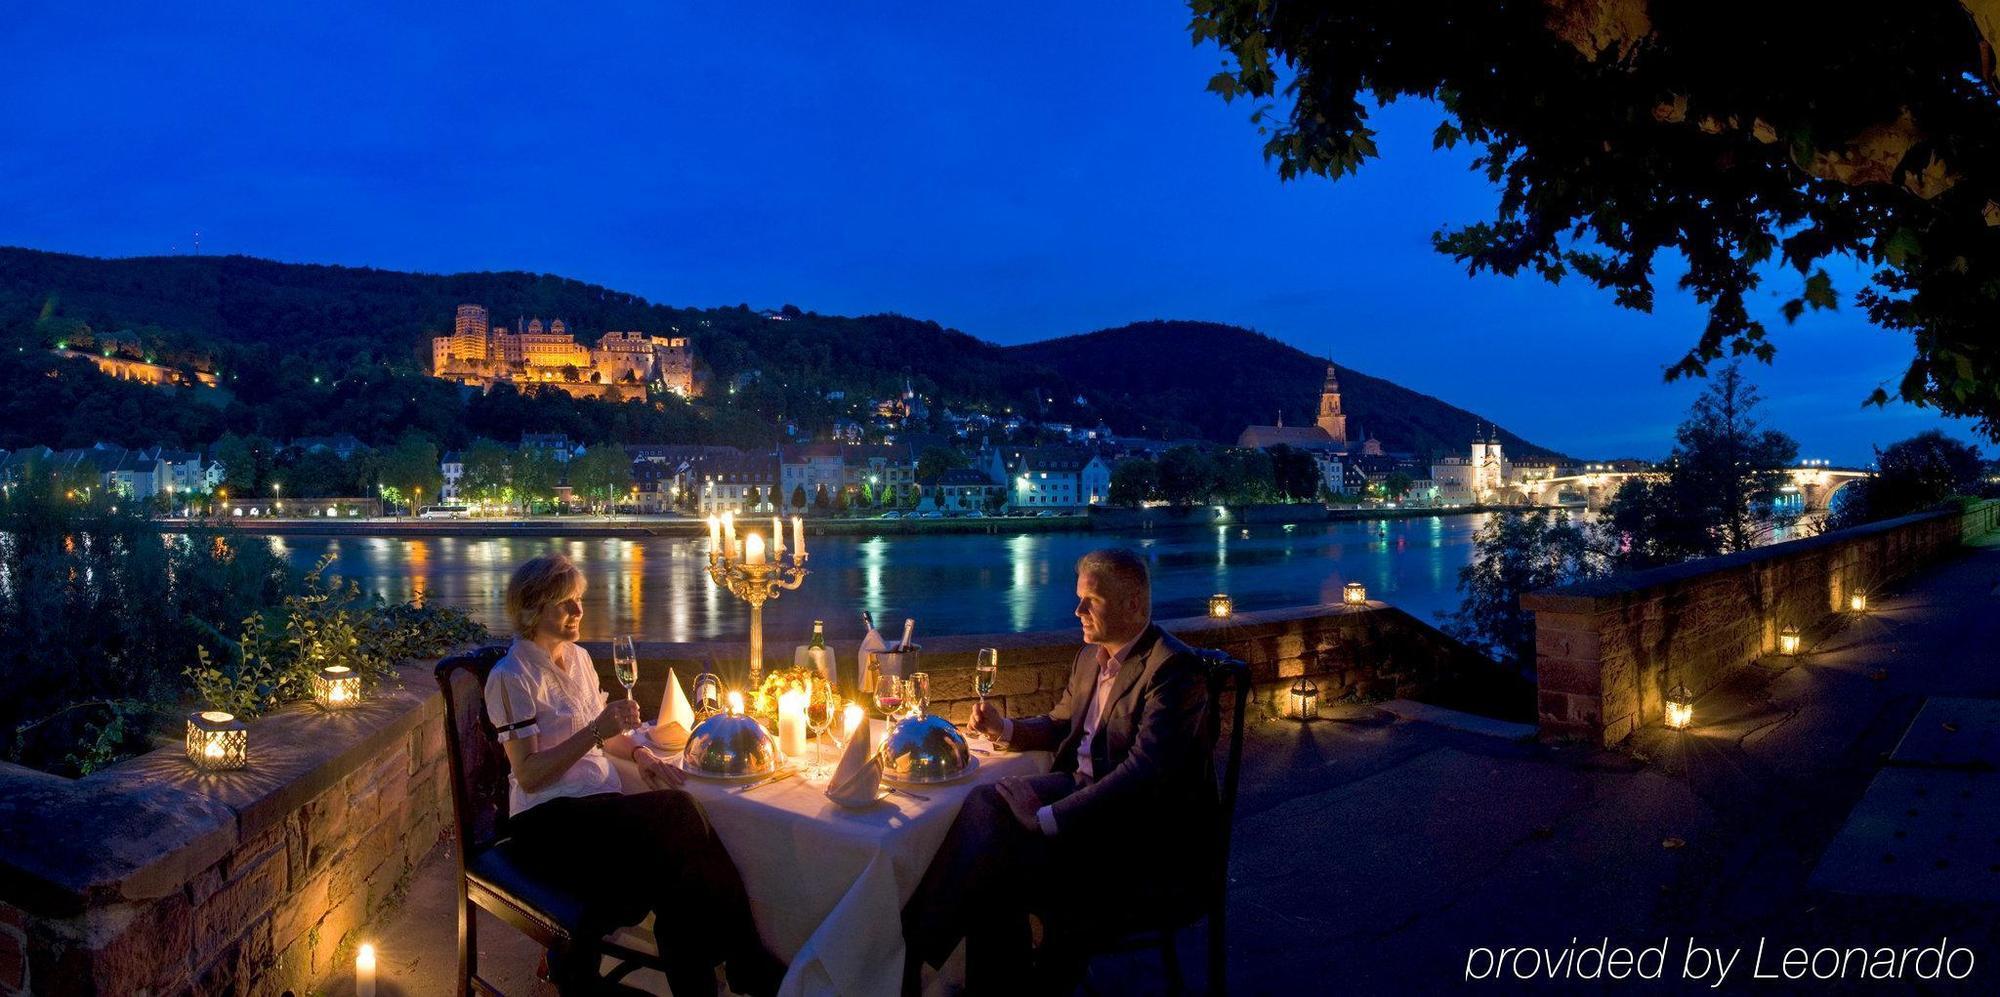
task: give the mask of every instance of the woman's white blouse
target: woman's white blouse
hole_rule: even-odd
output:
[[[502,742],[540,734],[539,746],[544,750],[564,741],[598,717],[608,702],[588,653],[572,642],[561,645],[555,662],[535,643],[516,637],[508,652],[489,673],[484,692],[488,715]],[[517,814],[553,798],[620,792],[621,783],[611,762],[601,749],[593,747],[552,783],[533,793],[525,791],[510,773],[510,814]]]

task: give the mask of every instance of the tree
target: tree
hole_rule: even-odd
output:
[[[556,460],[547,450],[536,447],[523,447],[517,453],[513,462],[511,480],[514,493],[526,511],[532,513],[536,508],[553,502],[561,470]]]
[[[1377,153],[1367,108],[1407,97],[1434,101],[1442,117],[1433,145],[1478,144],[1480,168],[1500,193],[1492,219],[1436,235],[1435,245],[1469,267],[1511,276],[1529,268],[1552,282],[1574,271],[1632,309],[1651,310],[1655,260],[1664,253],[1687,261],[1680,286],[1708,308],[1708,323],[1667,377],[1700,374],[1727,355],[1773,356],[1765,324],[1749,308],[1750,296],[1780,263],[1796,271],[1784,318],[1837,304],[1836,290],[1821,261],[1854,257],[1874,269],[1856,300],[1876,323],[1912,334],[1917,350],[1897,389],[1905,400],[1976,418],[1987,435],[2000,434],[2000,340],[1986,332],[2000,302],[2000,231],[1991,226],[2000,178],[2000,101],[1994,101],[2000,22],[1983,3],[1845,8],[1835,17],[1798,3],[1679,6],[1651,0],[1502,0],[1454,7],[1449,17],[1421,4],[1277,4],[1251,0],[1193,0],[1192,38],[1218,44],[1226,61],[1208,87],[1224,99],[1250,98],[1266,156],[1284,179],[1352,174]]]
[[[414,513],[426,495],[435,501],[441,489],[442,481],[437,448],[428,437],[413,431],[405,434],[384,456],[380,476],[386,497],[392,501],[407,502]]]
[[[1310,502],[1318,499],[1322,484],[1318,463],[1311,452],[1281,444],[1269,449],[1272,462],[1275,488],[1281,500],[1289,502]]]
[[[1159,493],[1166,502],[1175,506],[1184,506],[1208,502],[1221,485],[1220,471],[1215,460],[1202,450],[1191,446],[1180,446],[1166,450],[1158,464]]]
[[[575,494],[600,508],[608,506],[629,489],[632,483],[629,457],[622,447],[614,443],[591,447],[571,461],[569,467],[569,481]]]
[[[830,507],[830,498],[824,483],[816,486],[813,502],[814,507],[823,512]]]
[[[1761,541],[1756,503],[1771,497],[1783,481],[1784,468],[1797,458],[1797,443],[1779,431],[1761,428],[1753,413],[1759,401],[1755,388],[1743,376],[1739,363],[1718,370],[1676,431],[1676,444],[1658,480],[1633,479],[1620,489],[1606,512],[1613,527],[1628,539],[1620,554],[1621,563],[1636,568],[1744,550]]]
[[[1980,494],[1984,486],[1985,467],[1978,448],[1947,438],[1941,431],[1930,430],[1877,451],[1877,475],[1850,483],[1838,491],[1827,526],[1835,529],[1914,513],[1934,506],[1951,496]]]
[[[1112,469],[1108,499],[1113,506],[1135,507],[1155,496],[1159,489],[1159,468],[1152,460],[1141,457],[1121,459]]]
[[[794,487],[791,497],[791,505],[794,510],[803,510],[807,504],[807,497],[802,485]]]
[[[269,442],[260,438],[240,436],[230,432],[220,438],[215,444],[215,457],[224,467],[222,487],[239,496],[255,496],[269,466],[271,448]]]
[[[1227,449],[1216,458],[1219,489],[1223,491],[1221,499],[1228,502],[1247,504],[1274,502],[1277,498],[1274,463],[1270,455],[1262,449]]]
[[[1519,606],[1522,593],[1582,580],[1603,573],[1607,567],[1600,540],[1587,527],[1572,521],[1564,511],[1536,510],[1526,513],[1497,513],[1476,533],[1474,558],[1459,570],[1457,590],[1464,595],[1458,610],[1438,613],[1442,630],[1504,664],[1527,668],[1534,661],[1534,616]]]
[[[970,462],[966,456],[955,449],[941,446],[928,446],[922,452],[917,463],[915,475],[918,482],[926,486],[934,485],[946,471],[969,466]]]
[[[1405,471],[1397,470],[1389,473],[1385,478],[1382,484],[1383,493],[1390,501],[1400,501],[1410,490],[1414,485],[1413,477]]]
[[[482,503],[493,504],[506,500],[510,491],[511,465],[514,453],[493,440],[483,438],[474,442],[462,455],[463,467],[460,488],[462,493]]]

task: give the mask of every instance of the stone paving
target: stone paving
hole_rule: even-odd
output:
[[[1746,951],[1722,991],[1752,988],[1749,962],[1761,937],[1773,947],[1836,945],[1970,945],[1979,961],[1966,992],[1994,992],[2000,948],[2000,838],[1960,841],[1945,870],[1930,839],[1903,845],[1908,877],[1884,870],[1868,814],[1915,791],[1898,783],[1912,772],[1938,771],[1956,785],[1977,777],[1978,764],[1930,770],[1893,757],[1929,700],[1953,717],[1985,716],[1984,707],[1947,701],[2000,699],[1993,649],[2000,640],[2000,547],[1991,541],[1877,596],[1871,614],[1833,620],[1808,634],[1804,654],[1745,667],[1696,704],[1695,727],[1683,733],[1648,726],[1615,750],[1518,740],[1509,725],[1447,725],[1448,714],[1383,706],[1333,706],[1311,725],[1260,717],[1249,729],[1233,853],[1229,937],[1231,990],[1238,993],[1419,993],[1461,988],[1471,946],[1657,945],[1694,943]],[[454,959],[449,854],[440,847],[417,880],[401,913],[382,929],[384,969],[408,993],[448,993]],[[536,954],[518,935],[489,920],[482,932],[483,962],[509,993],[550,992],[531,981]],[[1131,954],[1097,960],[1089,984],[1096,994],[1153,993],[1164,989],[1157,955]],[[1904,819],[1934,837],[1978,833],[1976,821],[2000,809],[1983,789],[1982,804],[1952,828]],[[1204,988],[1199,932],[1184,934],[1180,951],[1192,985]],[[1919,762],[1985,750],[1907,742]],[[1706,983],[1675,983],[1677,963],[1663,989],[1707,989]],[[1965,718],[1953,726],[1982,738],[1979,721]]]

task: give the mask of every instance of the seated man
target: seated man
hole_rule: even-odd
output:
[[[922,962],[940,966],[963,937],[967,943],[967,985],[972,993],[1061,993],[1074,989],[1091,936],[1120,933],[1130,923],[1134,876],[1170,890],[1196,869],[1216,805],[1211,760],[1199,733],[1207,703],[1205,666],[1189,647],[1150,623],[1150,584],[1146,563],[1130,550],[1108,549],[1088,553],[1077,562],[1077,609],[1086,646],[1078,656],[1065,690],[1050,714],[1010,720],[992,703],[975,708],[973,726],[1014,750],[1053,750],[1052,772],[980,787],[970,794],[903,914],[909,957],[906,983],[916,985]],[[1040,916],[1046,932],[1038,958],[1032,958],[1028,914]]]

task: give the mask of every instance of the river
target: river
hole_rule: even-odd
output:
[[[1458,570],[1471,558],[1473,537],[1485,515],[1456,515],[1392,520],[1190,528],[1125,534],[1096,532],[809,537],[811,573],[802,586],[765,606],[767,640],[778,646],[804,641],[813,619],[824,619],[835,638],[859,638],[861,610],[871,611],[885,632],[899,631],[903,617],[915,616],[921,635],[1016,632],[1074,627],[1074,561],[1090,548],[1130,545],[1148,558],[1153,575],[1156,618],[1202,615],[1210,593],[1229,592],[1240,611],[1339,601],[1342,584],[1358,578],[1370,594],[1428,621],[1437,610],[1455,608]],[[307,537],[273,538],[277,549],[302,569],[331,553],[334,573],[395,601],[420,595],[430,602],[460,606],[499,635],[507,632],[503,598],[508,575],[522,561],[551,548],[569,554],[589,577],[583,629],[587,640],[631,633],[645,640],[686,641],[745,638],[748,607],[713,585],[705,575],[706,539]]]

